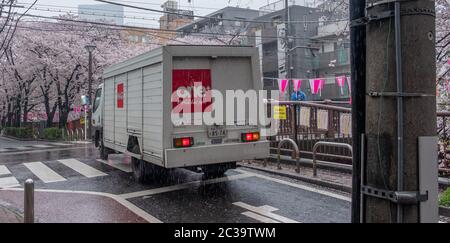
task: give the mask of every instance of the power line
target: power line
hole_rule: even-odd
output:
[[[194,17],[198,18],[211,20],[215,21],[219,20],[221,21],[242,22],[251,23],[270,24],[274,23],[271,21],[254,20],[236,19],[232,19],[222,18],[203,16],[197,15],[193,15],[181,13],[176,13],[168,11],[153,9],[142,7],[126,4],[119,3],[105,0],[96,0],[94,1],[101,2],[126,7],[143,10],[161,13],[188,17]],[[304,21],[290,21],[291,24],[296,23],[300,24],[309,23],[332,22],[337,22],[342,21],[345,19],[342,19],[338,20],[332,20]],[[287,21],[280,21],[280,23],[284,23]]]
[[[25,14],[25,16],[29,17],[49,19],[63,21],[89,24],[107,26],[118,27],[127,29],[140,30],[144,30],[160,32],[170,32],[174,33],[187,34],[184,32],[179,30],[157,29],[153,28],[141,27],[122,25],[115,25],[106,23],[91,21],[79,20],[69,19],[58,17],[52,17],[36,15],[29,14]],[[198,33],[189,33],[190,35],[209,36],[228,36],[235,37],[233,36],[247,37],[254,38],[254,35],[242,34],[221,33],[205,32],[200,32]],[[263,36],[262,39],[282,39],[285,37],[277,36]],[[304,39],[311,40],[311,38],[293,36],[292,39]]]
[[[37,4],[34,6],[47,7],[51,7],[67,9],[74,9],[78,10],[78,7],[75,7],[63,5],[42,4],[41,4]],[[147,13],[136,11],[125,11],[128,13],[133,13],[146,15],[161,16],[161,15],[154,13]],[[110,12],[123,13],[122,11],[111,9],[100,9],[101,12]],[[82,9],[90,10],[99,11],[99,10],[98,8],[84,8]]]
[[[43,29],[26,26],[21,26],[19,25],[15,28],[21,29],[25,29],[42,32],[72,32],[71,35],[75,35],[85,37],[98,38],[99,36],[92,35],[88,34],[83,34],[74,32],[74,30],[65,29]],[[100,36],[103,38],[105,38],[111,40],[119,41],[125,43],[129,43],[131,42],[120,38],[115,38],[104,36]],[[151,44],[156,45],[163,46],[163,44],[154,42],[141,42],[140,44],[146,45],[147,44]],[[81,30],[75,30],[78,31],[83,31]],[[180,43],[187,44],[183,42],[182,42]]]
[[[80,14],[93,16],[104,17],[115,17],[125,19],[125,18],[130,19],[136,19],[154,21],[159,21],[159,19],[155,18],[148,18],[135,16],[119,15],[114,15],[102,14],[91,12],[76,12],[69,10],[54,9],[46,8],[48,9],[43,8],[39,8],[35,7],[36,8],[32,8],[33,10],[42,11],[59,13],[76,14]]]

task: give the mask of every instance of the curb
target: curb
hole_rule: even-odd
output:
[[[278,171],[263,168],[249,165],[240,164],[241,167],[246,168],[252,169],[268,173],[286,177],[313,184],[345,192],[350,193],[352,192],[352,188],[349,186],[344,185],[336,183],[325,181],[318,179],[296,175],[289,173],[285,173]]]
[[[34,141],[51,142],[64,142],[67,140],[50,140],[42,139],[26,138],[20,138],[4,135],[3,135],[0,137],[7,138],[12,140],[21,141]]]
[[[352,173],[352,167],[351,165],[332,163],[324,161],[317,160],[317,168],[324,169],[332,170],[345,173]],[[285,164],[294,165],[296,164],[296,160],[291,159],[291,157],[282,155],[280,158],[281,158],[281,164]],[[300,165],[306,167],[312,168],[312,160],[310,159],[301,158],[300,161]],[[269,161],[277,163],[277,155],[271,154],[269,160]]]
[[[444,207],[440,206],[439,209],[439,215],[447,217],[450,217],[450,208],[446,207]]]
[[[3,201],[0,201],[0,210],[4,210],[11,214],[14,214],[15,216],[19,221],[16,223],[21,223],[23,222],[23,211],[17,208],[16,208],[9,204]],[[21,219],[22,221],[20,221]]]

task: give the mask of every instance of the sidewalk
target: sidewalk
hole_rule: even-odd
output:
[[[8,204],[1,201],[0,202],[0,223],[21,223],[23,222],[23,218],[21,214],[17,210],[13,208]]]
[[[81,192],[53,190],[35,190],[35,222],[46,223],[137,223],[158,222],[144,211],[128,202],[112,195],[93,192]],[[23,208],[23,191],[13,188],[0,190],[0,202],[7,202],[3,205],[13,205],[18,208]],[[2,207],[0,203],[0,223],[13,223],[22,222],[22,218],[9,207]]]

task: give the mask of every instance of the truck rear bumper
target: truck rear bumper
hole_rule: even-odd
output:
[[[227,162],[231,162],[250,159],[260,159],[269,158],[270,147],[269,141],[259,141],[261,142],[247,143],[236,143],[230,144],[210,145],[198,147],[175,149],[165,149],[165,155],[166,167],[171,168],[195,166],[220,163]]]

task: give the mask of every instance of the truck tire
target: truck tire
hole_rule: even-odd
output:
[[[165,168],[154,164],[148,163],[146,168],[147,170],[147,174],[153,182],[156,182],[161,183],[166,182],[169,177],[170,169]]]
[[[139,183],[141,183],[145,182],[146,176],[146,162],[145,162],[142,160],[132,157],[132,170],[134,179]]]
[[[100,144],[100,149],[99,147],[100,152],[100,156],[102,160],[108,160],[108,153],[109,155],[108,151],[109,152],[107,148],[104,145],[102,141]]]

